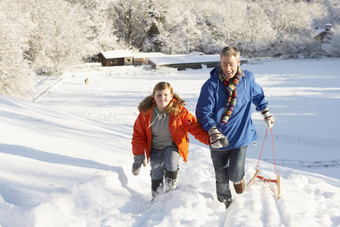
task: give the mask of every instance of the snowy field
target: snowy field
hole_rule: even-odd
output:
[[[241,66],[254,73],[258,83],[263,86],[269,103],[269,108],[276,121],[273,128],[277,169],[281,179],[281,199],[275,200],[267,185],[259,181],[240,195],[236,195],[232,189],[234,201],[228,210],[216,200],[214,173],[208,147],[191,138],[188,163],[181,162],[177,189],[161,196],[151,203],[150,166],[143,167],[139,176],[133,176],[131,172],[132,157],[131,148],[131,137],[133,124],[138,114],[137,105],[145,96],[149,95],[157,82],[165,80],[171,83],[176,91],[187,103],[188,111],[194,113],[201,86],[209,76],[209,69],[179,71],[165,68],[154,70],[143,67],[101,67],[96,64],[86,64],[73,69],[59,77],[37,77],[35,88],[31,95],[34,102],[0,96],[0,226],[4,227],[31,226],[134,226],[234,226],[293,226],[340,226],[340,116],[340,59],[321,59],[317,60],[284,60],[249,63]],[[254,175],[266,128],[260,114],[253,112],[253,118],[259,137],[256,145],[249,145],[246,166],[246,181]],[[267,137],[259,168],[263,176],[275,178],[271,137]],[[85,78],[89,78],[89,84],[84,83]]]

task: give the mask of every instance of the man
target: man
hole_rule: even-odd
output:
[[[209,134],[210,138],[210,142],[211,156],[215,173],[217,198],[221,202],[228,208],[233,200],[229,186],[229,181],[233,182],[236,193],[239,194],[243,193],[245,186],[245,182],[244,177],[245,173],[244,169],[247,146],[257,139],[256,132],[251,119],[251,102],[255,105],[257,111],[261,111],[268,129],[272,127],[274,123],[274,119],[269,112],[262,87],[255,82],[254,75],[249,71],[240,69],[240,52],[236,47],[230,46],[222,49],[220,53],[220,66],[213,69],[210,73],[210,78],[203,84],[196,108],[196,114],[198,121]]]

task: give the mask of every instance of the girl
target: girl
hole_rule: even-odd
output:
[[[160,82],[153,88],[153,94],[147,97],[139,104],[138,108],[140,112],[134,124],[132,140],[132,150],[134,157],[134,162],[132,166],[132,173],[138,176],[142,164],[146,165],[145,157],[150,160],[151,168],[151,181],[152,194],[153,200],[157,193],[157,189],[163,185],[163,175],[164,177],[164,187],[166,192],[176,188],[176,182],[178,171],[180,156],[185,162],[187,161],[189,140],[187,131],[189,132],[197,139],[204,144],[209,145],[209,135],[201,126],[193,115],[184,107],[185,103],[177,94],[173,93],[173,87],[167,82]]]

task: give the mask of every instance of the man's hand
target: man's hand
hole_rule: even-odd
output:
[[[210,137],[209,140],[210,140],[210,144],[212,148],[218,148],[227,147],[229,145],[228,138],[227,140],[226,136],[219,132],[218,128],[214,126],[209,129],[208,133]]]
[[[263,114],[264,120],[264,121],[266,125],[269,129],[272,128],[273,124],[274,126],[274,119],[272,115],[270,113],[268,108],[267,108],[261,111],[262,116]]]

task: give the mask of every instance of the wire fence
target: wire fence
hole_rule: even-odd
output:
[[[294,167],[313,168],[335,168],[340,167],[340,160],[331,160],[317,161],[313,161],[295,160],[281,159],[277,159],[275,160],[277,165],[289,167]],[[273,159],[262,159],[263,161],[271,163],[273,162]]]

